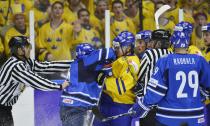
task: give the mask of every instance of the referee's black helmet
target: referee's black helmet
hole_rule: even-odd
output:
[[[20,48],[24,47],[25,46],[29,46],[30,44],[28,37],[24,36],[15,36],[11,38],[9,42],[9,47],[11,51],[11,55],[12,54],[16,53],[17,49]]]
[[[161,48],[168,48],[168,47],[170,44],[169,40],[170,40],[171,35],[170,31],[162,29],[157,29],[159,30],[154,30],[152,33],[152,40],[156,41],[157,43],[158,41],[161,42]]]

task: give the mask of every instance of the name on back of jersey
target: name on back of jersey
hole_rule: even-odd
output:
[[[187,64],[185,65],[195,64],[195,58],[173,58],[173,61],[174,65],[180,65]]]

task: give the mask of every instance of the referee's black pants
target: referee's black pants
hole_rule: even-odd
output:
[[[14,124],[11,109],[12,111],[12,107],[10,105],[9,107],[7,106],[0,105],[0,126],[14,126]]]

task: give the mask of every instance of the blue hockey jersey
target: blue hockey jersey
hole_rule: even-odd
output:
[[[188,124],[190,126],[201,126],[204,122],[204,105],[201,101],[199,86],[206,88],[210,88],[210,67],[203,57],[197,55],[191,54],[170,54],[163,58],[159,59],[157,63],[152,76],[148,84],[147,88],[147,92],[144,98],[143,104],[147,106],[157,104],[157,110],[156,119],[163,124],[170,126],[179,126],[184,124]]]
[[[114,50],[111,48],[104,48],[106,49],[101,49],[93,51],[92,53],[86,56],[85,56],[81,59],[77,59],[73,62],[71,63],[70,68],[70,76],[69,78],[70,84],[68,88],[64,90],[61,96],[61,105],[68,106],[81,107],[90,108],[93,106],[97,105],[97,101],[99,100],[99,95],[102,89],[101,88],[96,82],[99,71],[103,68],[104,64],[109,60],[113,60],[116,58]]]

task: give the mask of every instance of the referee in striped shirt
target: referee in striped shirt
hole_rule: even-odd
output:
[[[149,80],[153,72],[153,70],[158,59],[173,52],[168,51],[169,45],[170,47],[170,41],[169,43],[170,37],[171,36],[168,30],[158,29],[158,30],[154,30],[152,33],[152,41],[154,41],[154,49],[149,49],[146,51],[145,52],[141,61],[140,68],[140,70],[138,74],[138,81],[137,85],[134,89],[134,91],[138,96],[146,93],[146,87]],[[154,123],[155,111],[150,111],[146,118],[140,119],[140,122],[141,126],[152,126],[156,123]],[[143,86],[144,88],[144,89],[142,88]]]
[[[59,85],[36,74],[33,72],[51,73],[56,72],[60,72],[68,70],[70,66],[70,62],[69,61],[57,62],[48,62],[40,63],[36,61],[31,60],[30,58],[30,54],[31,46],[29,42],[27,37],[21,36],[16,36],[11,38],[9,45],[11,52],[12,56],[4,63],[0,70],[0,126],[14,126],[12,114],[11,109],[12,111],[12,106],[17,102],[18,98],[23,91],[25,87],[25,86],[29,86],[33,88],[45,91],[59,90],[63,89],[69,85],[70,84],[66,81],[61,85]]]

